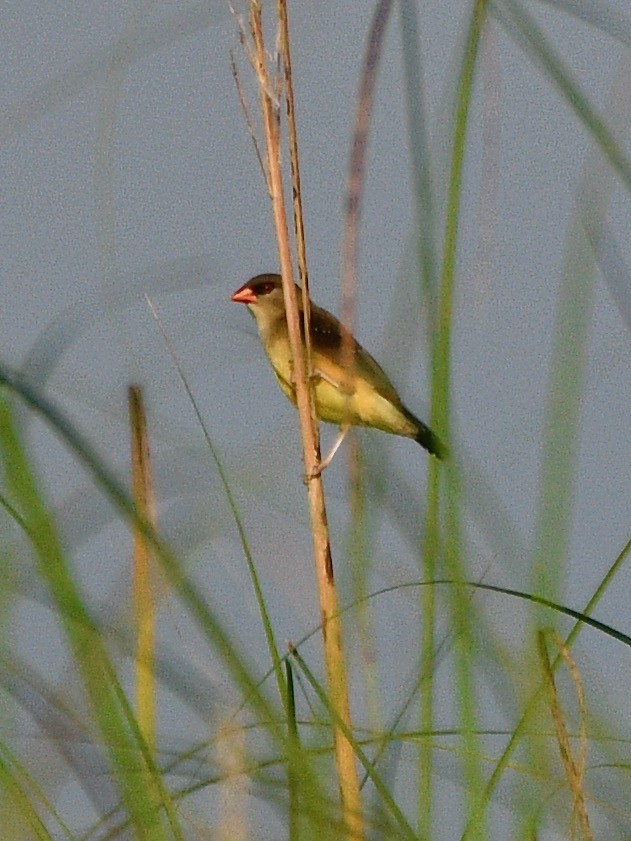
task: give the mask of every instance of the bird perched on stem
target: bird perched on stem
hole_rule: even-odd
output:
[[[373,358],[332,314],[312,303],[310,310],[311,354],[316,415],[322,421],[340,426],[340,433],[328,456],[321,462],[320,469],[324,469],[331,460],[351,426],[366,426],[413,439],[433,455],[442,458],[446,455],[445,446],[435,434],[406,408],[386,374]],[[261,274],[249,280],[231,296],[231,301],[245,303],[256,321],[261,341],[283,393],[296,405],[296,395],[292,367],[292,357],[286,318],[281,276],[277,274]],[[297,286],[301,333],[304,341],[303,309],[301,293]],[[348,370],[345,366],[347,358],[353,362]]]

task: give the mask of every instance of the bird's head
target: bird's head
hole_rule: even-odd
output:
[[[283,315],[285,310],[281,276],[277,274],[261,274],[250,279],[231,296],[232,301],[245,303],[261,328]]]
[[[237,302],[244,303],[249,307],[283,307],[283,296],[281,275],[276,274],[261,274],[252,278],[231,295],[231,300]]]

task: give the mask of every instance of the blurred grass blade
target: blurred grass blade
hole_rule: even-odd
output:
[[[421,40],[421,26],[419,20],[419,4],[414,0],[401,0],[399,5],[402,55],[404,75],[404,90],[408,122],[408,134],[411,158],[416,217],[415,224],[422,287],[428,297],[437,288],[436,273],[436,255],[435,232],[436,223],[434,201],[431,179],[428,109],[424,100],[425,80],[420,50]]]
[[[467,129],[477,57],[487,5],[485,0],[475,0],[472,6],[457,87],[446,211],[444,241],[438,301],[437,328],[433,350],[431,389],[431,428],[451,446],[450,423],[451,353],[456,262]],[[464,744],[464,771],[468,819],[474,838],[482,839],[486,836],[480,749],[477,740],[475,693],[473,682],[472,631],[467,595],[461,586],[452,591],[452,614],[458,636],[456,671],[459,707]],[[423,577],[430,582],[436,577],[438,561],[444,549],[447,572],[457,581],[464,580],[461,542],[459,478],[453,456],[443,463],[430,458],[425,539],[423,549]],[[434,728],[433,680],[435,649],[435,594],[432,586],[422,590],[422,627],[420,731],[426,735],[420,749],[419,836],[431,839],[433,825],[432,806],[433,746],[430,736]],[[440,524],[442,489],[447,488],[444,544]]]
[[[535,59],[562,94],[564,99],[591,134],[602,152],[618,175],[628,191],[631,190],[631,160],[614,137],[607,123],[590,102],[585,94],[574,80],[553,48],[550,40],[526,11],[523,4],[509,0],[491,0],[491,7],[494,15],[522,46],[531,57]]]
[[[318,681],[302,656],[296,648],[292,648],[291,655],[298,665],[330,717],[337,719],[337,724],[344,732],[356,755],[382,800],[390,815],[396,824],[401,838],[406,838],[410,841],[417,841],[418,837],[401,810],[388,788],[383,782],[375,767],[363,750],[354,735],[337,713],[322,685]]]
[[[61,107],[115,71],[125,70],[142,59],[173,44],[181,39],[193,36],[212,25],[220,22],[228,13],[227,4],[214,2],[212,11],[207,0],[178,11],[157,21],[151,20],[144,25],[136,27],[131,33],[116,40],[109,46],[74,64],[62,74],[45,83],[15,105],[4,110],[0,124],[0,145],[5,145],[25,130],[32,122]]]
[[[152,548],[146,538],[137,528],[133,526],[133,597],[136,634],[136,698],[138,725],[149,749],[155,754],[156,738],[156,692],[154,668],[155,652],[155,641],[154,564]],[[132,491],[135,506],[138,516],[156,529],[156,505],[146,417],[142,392],[140,386],[130,386],[128,391],[130,416]]]
[[[33,387],[43,388],[61,365],[64,356],[102,320],[104,310],[111,314],[127,309],[132,307],[149,293],[155,295],[208,286],[209,278],[222,276],[222,271],[214,252],[202,253],[148,263],[140,269],[126,273],[119,273],[110,283],[103,281],[97,289],[89,286],[85,279],[85,292],[80,301],[63,308],[51,318],[39,332],[26,353],[20,369],[23,376]]]
[[[280,696],[286,704],[286,687],[282,672],[281,661],[263,591],[241,515],[226,471],[217,449],[212,440],[195,396],[191,388],[175,348],[152,301],[146,295],[146,299],[176,369],[203,435],[205,441],[218,473],[223,490],[235,523],[247,565],[260,614]]]
[[[99,634],[90,617],[65,558],[53,523],[43,503],[15,427],[6,391],[0,394],[0,454],[4,467],[8,491],[27,526],[27,533],[32,542],[40,575],[47,584],[53,597],[105,747],[109,754],[112,773],[117,781],[121,797],[139,839],[166,839],[158,808],[158,803],[170,811],[162,788],[145,746],[134,730],[122,700],[122,692]],[[143,769],[153,772],[145,776]]]
[[[631,553],[631,539],[629,539],[611,565],[582,612],[577,612],[557,605],[553,607],[578,620],[572,630],[564,639],[564,646],[569,650],[586,623],[610,635],[627,645],[631,646],[631,638],[593,619],[591,615],[598,603],[622,568],[625,562]],[[524,736],[539,702],[540,693],[544,690],[542,683],[532,693],[512,734],[504,750],[496,763],[485,790],[485,798],[489,803],[509,763],[511,758],[520,741]],[[556,671],[561,662],[561,656],[557,655],[552,665],[552,673]],[[535,599],[541,604],[545,604],[547,600],[533,595],[520,594],[520,596]],[[484,584],[476,584],[478,588],[492,591],[497,588]],[[468,828],[465,828],[462,838],[467,838]]]
[[[172,583],[209,641],[224,660],[236,682],[245,690],[249,701],[257,707],[263,718],[276,722],[277,717],[260,692],[257,684],[246,665],[247,659],[244,655],[238,656],[229,638],[194,585],[186,576],[181,566],[173,554],[149,525],[137,516],[132,502],[115,477],[96,454],[86,440],[50,402],[36,391],[18,375],[0,363],[0,381],[14,391],[33,409],[44,417],[83,464],[93,475],[110,500],[124,516],[143,532],[152,545]]]
[[[296,713],[293,671],[290,659],[285,660],[287,695],[288,719],[288,733],[289,739],[294,748],[289,751],[287,772],[288,788],[288,835],[289,841],[297,841],[300,837],[300,788],[294,765],[294,758],[298,756],[299,738]]]
[[[532,588],[537,593],[556,600],[563,591],[564,576],[567,565],[578,453],[580,419],[594,287],[594,266],[591,248],[585,236],[580,214],[575,209],[566,247],[564,272],[557,306],[549,380],[547,415],[544,432],[542,469],[537,507],[537,534],[534,544],[537,548],[532,567]],[[539,622],[536,614],[532,621]]]
[[[588,218],[585,222],[591,245],[594,250],[599,268],[604,281],[627,329],[631,334],[631,272],[626,262],[614,233],[602,222]]]
[[[168,579],[211,647],[223,664],[227,673],[243,693],[244,698],[241,709],[248,708],[265,727],[268,736],[284,756],[287,749],[287,734],[280,722],[281,713],[262,690],[262,681],[256,679],[248,657],[233,641],[174,555],[147,523],[139,518],[130,499],[111,472],[103,463],[83,437],[54,406],[12,371],[0,363],[0,382],[18,394],[26,404],[40,414],[55,430],[84,466],[89,469],[106,495],[127,520],[134,524],[150,543]],[[310,801],[320,804],[318,815],[327,810],[323,820],[332,820],[330,804],[323,792],[321,784],[308,761],[299,766],[302,790],[309,792]],[[140,750],[148,768],[154,770],[153,762],[139,731],[134,717],[112,671],[108,676],[112,683],[113,694],[117,697],[116,711],[121,708],[135,740],[133,744]],[[59,599],[57,606],[60,614],[73,616],[74,600]],[[125,743],[111,737],[118,751],[114,757],[129,755],[129,749],[119,747]],[[100,644],[99,632],[90,624],[88,629]],[[32,528],[24,513],[20,511],[30,535]],[[162,804],[170,811],[170,801],[163,795]],[[89,668],[95,661],[92,657],[85,666]],[[16,500],[14,507],[21,509]],[[13,452],[10,445],[6,452]],[[109,747],[110,741],[103,738]]]
[[[542,4],[572,16],[607,34],[627,47],[631,47],[631,17],[624,15],[616,5],[608,0],[598,0],[597,4],[590,0],[538,0]]]
[[[63,823],[32,778],[6,745],[0,743],[0,821],[3,828],[3,838],[11,841],[26,837],[41,841],[53,841],[57,838],[74,839],[68,828]],[[57,827],[55,836],[50,833],[34,802],[35,799],[42,801],[45,811],[54,818]]]

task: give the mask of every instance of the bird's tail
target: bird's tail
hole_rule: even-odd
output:
[[[414,439],[424,448],[433,455],[440,459],[444,459],[448,456],[448,451],[445,443],[422,422],[415,418],[417,425],[417,431]]]

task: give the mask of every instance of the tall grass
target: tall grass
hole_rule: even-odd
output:
[[[214,462],[255,594],[266,661],[254,661],[252,638],[245,641],[221,611],[221,593],[208,594],[195,571],[165,541],[140,470],[131,495],[93,445],[99,430],[80,431],[35,382],[0,362],[0,455],[4,520],[1,680],[5,695],[34,720],[49,752],[49,768],[34,767],[11,734],[12,705],[7,705],[0,736],[0,822],[6,839],[204,838],[455,839],[578,837],[626,838],[631,832],[627,773],[629,736],[591,704],[590,679],[573,647],[580,633],[601,634],[619,647],[631,645],[625,631],[591,616],[625,563],[631,544],[626,535],[581,609],[565,605],[578,475],[580,428],[597,268],[593,231],[604,231],[612,190],[631,186],[631,161],[620,140],[619,123],[628,124],[631,104],[616,88],[606,106],[596,105],[573,77],[527,3],[473,1],[444,100],[448,143],[432,143],[423,86],[428,72],[419,46],[424,10],[409,0],[398,7],[402,30],[400,42],[417,218],[413,249],[419,305],[397,310],[396,324],[421,324],[429,339],[431,424],[450,444],[446,466],[430,460],[421,506],[411,511],[418,493],[379,445],[350,459],[349,543],[330,544],[321,481],[309,479],[305,498],[318,532],[302,552],[314,555],[328,590],[320,605],[325,630],[335,645],[321,659],[313,644],[323,628],[307,628],[283,650],[277,639],[279,620],[255,559],[245,511],[220,453],[205,427],[196,399],[165,328],[159,325]],[[538,67],[591,144],[566,235],[563,273],[554,323],[533,548],[523,550],[529,562],[530,591],[493,583],[493,566],[484,581],[475,578],[470,523],[477,518],[495,554],[522,551],[505,500],[494,495],[492,479],[465,452],[453,412],[453,337],[458,328],[455,298],[463,268],[459,262],[471,125],[481,102],[480,55],[490,27],[496,27]],[[136,540],[137,590],[131,628],[115,628],[95,609],[66,548],[20,418],[34,415],[64,442],[66,456],[80,465]],[[395,8],[383,1],[376,8],[362,75],[348,191],[344,285],[345,316],[352,317],[360,214],[373,96]],[[27,556],[37,597],[52,617],[66,653],[69,689],[55,685],[26,663],[11,632],[22,594],[15,566]],[[378,588],[371,575],[381,515],[388,516],[419,559],[415,579]],[[288,30],[283,30],[284,79],[268,73],[259,6],[253,3],[251,17],[266,134],[280,143],[279,91],[292,89]],[[198,641],[191,657],[172,651],[160,636],[160,599],[154,604],[148,562],[160,570],[161,600],[174,605]],[[166,721],[171,696],[203,717],[207,736],[171,746]],[[83,79],[71,74],[16,112],[16,130],[83,87]],[[404,643],[415,651],[413,673],[397,678],[404,659],[383,621],[390,598],[414,595],[395,620],[405,622]],[[311,418],[308,352],[302,370],[301,420],[307,474],[317,465],[319,438]],[[500,604],[509,616],[517,603],[526,619],[519,649],[495,624],[488,604]],[[286,222],[285,241],[279,247],[284,276],[296,261],[306,287],[306,251],[292,254]],[[57,793],[61,773],[86,803],[81,819]],[[273,185],[270,160],[279,148],[265,159],[277,218],[285,212],[280,166]],[[353,563],[354,578],[341,599],[330,571],[348,561]],[[612,32],[612,18],[585,7],[574,11],[607,34]],[[146,450],[152,435],[151,412],[145,429],[136,408],[137,450]],[[630,47],[631,21],[620,15],[613,33]],[[147,35],[130,61],[161,46]],[[89,66],[100,74],[120,72],[125,62],[106,67],[96,60]],[[293,195],[301,197],[297,153],[293,161]],[[130,663],[136,670],[136,698],[129,677]]]

